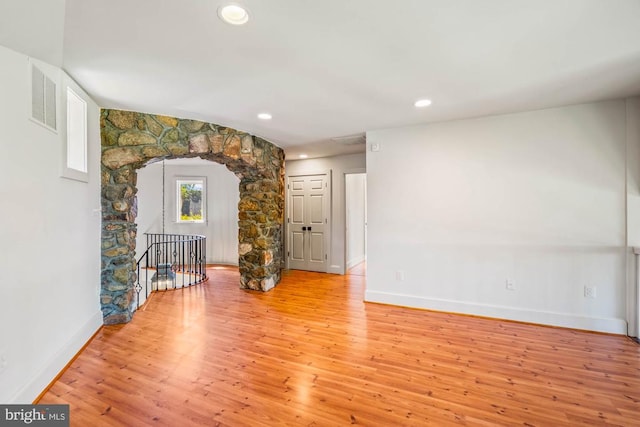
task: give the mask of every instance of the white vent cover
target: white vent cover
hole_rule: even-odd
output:
[[[358,134],[338,137],[330,138],[335,142],[342,145],[353,145],[362,144],[366,143],[366,134],[362,133]]]
[[[31,67],[31,118],[35,121],[54,131],[57,131],[56,108],[56,83],[35,65],[32,62]]]

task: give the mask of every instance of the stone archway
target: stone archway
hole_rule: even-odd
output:
[[[198,121],[126,111],[105,109],[101,111],[102,239],[101,305],[105,324],[123,323],[131,320],[135,307],[134,302],[136,225],[135,220],[137,213],[136,189],[137,170],[152,160],[198,157],[223,164],[240,178],[239,227],[239,250],[240,288],[266,291],[278,284],[283,263],[284,191],[284,153],[280,148],[263,139],[233,129]]]

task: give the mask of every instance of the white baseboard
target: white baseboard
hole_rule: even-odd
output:
[[[600,332],[627,335],[627,323],[624,319],[591,317],[562,313],[538,311],[502,306],[497,306],[439,299],[428,298],[366,290],[365,295],[365,301],[408,307],[489,317],[546,325],[593,331]]]
[[[31,404],[71,360],[96,332],[103,324],[103,319],[102,312],[98,311],[83,325],[57,353],[53,355],[41,370],[35,374],[19,392],[14,397],[9,403],[20,404]]]

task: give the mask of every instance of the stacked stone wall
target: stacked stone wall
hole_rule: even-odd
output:
[[[137,170],[150,162],[178,158],[197,157],[223,164],[240,178],[239,224],[239,264],[241,276],[240,286],[245,289],[268,291],[280,281],[280,272],[283,265],[284,198],[284,152],[266,140],[233,129],[199,121],[117,110],[101,110],[102,161],[102,282],[101,303],[105,323],[122,323],[130,320],[135,310],[134,284],[136,279],[136,266],[135,253],[137,204],[136,193]]]

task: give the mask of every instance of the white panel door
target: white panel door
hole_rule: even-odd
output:
[[[327,228],[327,193],[328,184],[326,174],[319,175],[297,176],[289,177],[288,186],[289,197],[288,216],[288,246],[289,268],[302,270],[326,272],[327,261],[326,238],[325,232]]]

